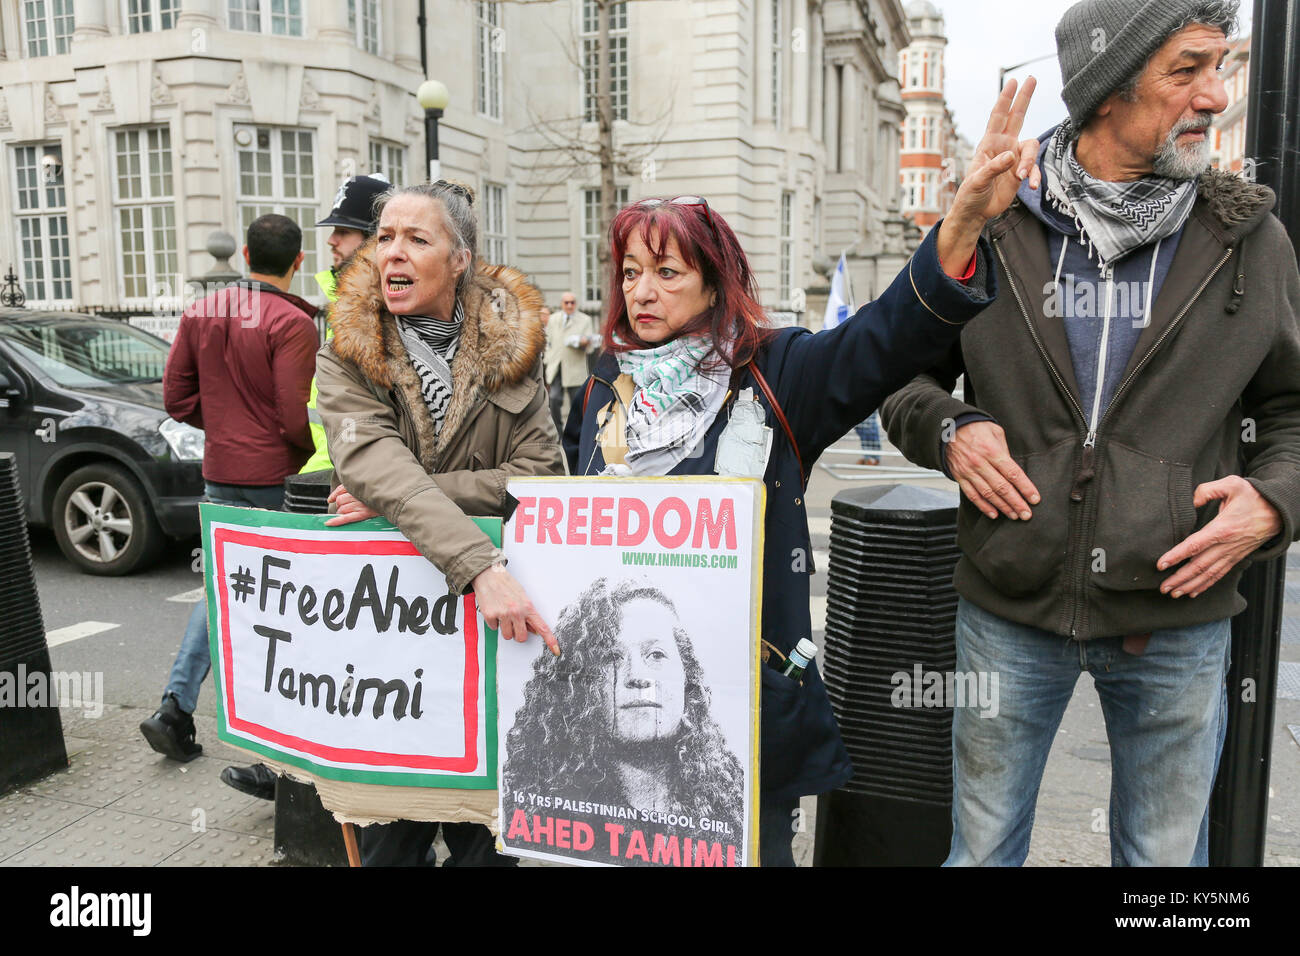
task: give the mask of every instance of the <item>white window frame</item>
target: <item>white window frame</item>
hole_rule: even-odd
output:
[[[795,285],[794,278],[794,191],[784,190],[781,194],[778,225],[779,247],[778,272],[778,301],[784,306],[789,302]]]
[[[630,81],[628,6],[626,2],[619,2],[606,9],[610,20],[609,41],[612,121],[628,120]],[[596,63],[598,40],[598,23],[591,0],[584,0],[579,11],[583,68],[581,72],[583,117],[586,122],[596,122],[597,113],[595,93],[598,85]]]
[[[165,125],[113,129],[109,133],[112,188],[118,249],[117,268],[119,279],[118,295],[123,305],[154,304],[158,299],[178,303],[183,297],[179,254],[179,233],[176,214],[176,167],[170,127]],[[142,209],[141,230],[145,271],[143,277],[144,291],[128,295],[127,282],[128,271],[126,240],[127,230],[121,218],[124,211]],[[120,166],[122,145],[134,134],[136,138],[135,155],[140,181],[140,196],[124,196]],[[159,134],[159,140],[165,139],[168,183],[157,182],[149,167],[149,157],[157,151],[149,144],[150,134]],[[170,230],[170,249],[159,249],[155,239],[160,226],[154,221],[155,210],[170,211],[170,223],[164,223],[161,228]],[[159,255],[170,261],[159,268]]]
[[[482,215],[480,230],[482,241],[483,258],[489,263],[495,265],[509,263],[509,232],[507,190],[506,185],[486,182],[483,186],[483,193],[481,209]]]
[[[171,29],[176,26],[181,10],[181,0],[121,0],[121,14],[126,34],[132,35]],[[170,24],[163,26],[163,16],[170,16]]]
[[[75,290],[72,268],[74,257],[71,243],[72,231],[68,200],[67,166],[63,159],[62,145],[59,141],[12,146],[7,156],[13,173],[12,202],[15,245],[22,287],[29,307],[69,305],[74,302]],[[20,185],[19,159],[29,155],[33,163],[22,168],[32,170],[35,175],[35,205],[23,205],[23,190]],[[58,155],[62,167],[57,184],[45,183],[40,159],[47,154]],[[39,244],[39,257],[30,256],[25,252],[24,223],[37,222],[36,235],[29,237]],[[49,252],[51,239],[62,240],[66,247],[66,256],[52,256]],[[49,193],[54,185],[61,191],[61,203],[52,203]],[[59,295],[57,286],[66,281],[66,295]],[[34,275],[33,265],[39,265],[40,276]]]
[[[312,278],[323,266],[321,243],[323,231],[313,225],[318,217],[320,200],[320,166],[315,161],[319,148],[319,130],[308,127],[277,126],[266,124],[236,123],[232,132],[236,137],[242,129],[251,131],[254,143],[247,147],[240,147],[237,139],[234,167],[236,201],[234,219],[241,244],[249,223],[260,215],[273,212],[288,216],[298,222],[303,234],[304,263],[293,281],[291,292],[311,301],[320,301],[320,292]],[[310,136],[308,150],[297,155],[312,157],[311,196],[290,196],[285,188],[283,137],[285,133]],[[262,152],[257,143],[262,131],[268,134],[270,194],[248,193],[244,191],[242,155]],[[246,217],[246,212],[256,213]]]
[[[382,36],[382,8],[379,0],[348,0],[349,25],[353,30],[356,43],[359,49],[377,56],[383,53]],[[367,28],[373,29],[373,38]]]
[[[307,9],[309,4],[304,0],[284,0],[285,4],[297,2],[299,12],[297,16],[299,24],[299,32],[274,33],[273,27],[272,0],[224,0],[227,26],[231,31],[242,32],[255,32],[266,35],[304,38],[308,33],[308,20]],[[242,17],[256,14],[260,25],[256,31],[243,26],[235,26],[235,18],[236,12]],[[256,11],[247,8],[251,5],[256,6]],[[238,11],[234,8],[237,4],[241,7]],[[285,13],[286,20],[290,15]]]
[[[21,0],[22,40],[26,57],[37,57],[66,54],[70,51],[75,25],[73,0]],[[59,33],[59,27],[65,27],[67,32]],[[39,28],[38,34],[34,35],[34,28]]]
[[[602,303],[606,289],[596,286],[599,281],[599,245],[607,240],[600,230],[600,215],[601,191],[600,187],[582,189],[580,212],[581,218],[580,277],[579,286],[582,291],[583,308],[590,308]],[[620,208],[627,204],[629,196],[628,187],[615,185],[615,205]]]
[[[476,109],[479,115],[495,120],[501,120],[503,115],[504,33],[500,22],[502,9],[498,3],[475,0],[475,22],[476,36],[475,87]]]
[[[405,185],[407,180],[406,163],[406,147],[399,144],[376,138],[370,138],[367,153],[369,161],[366,173],[381,173],[392,185]]]

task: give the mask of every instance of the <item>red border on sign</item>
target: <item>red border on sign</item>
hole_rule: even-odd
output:
[[[480,664],[478,650],[477,609],[473,593],[464,596],[465,669],[463,686],[464,754],[457,756],[436,756],[388,753],[328,746],[268,728],[236,716],[232,680],[224,681],[227,719],[230,727],[285,748],[300,751],[329,761],[471,774],[478,766],[477,745],[478,732]],[[233,678],[233,653],[230,636],[228,590],[225,586],[225,545],[229,543],[299,554],[358,554],[382,556],[421,554],[409,541],[371,541],[288,538],[219,527],[214,530],[217,584],[221,607],[221,644],[226,673]]]

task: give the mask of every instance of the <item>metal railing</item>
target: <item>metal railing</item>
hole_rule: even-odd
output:
[[[852,431],[836,444],[826,449],[817,463],[819,467],[838,480],[945,478],[941,472],[910,464],[903,454],[882,438],[880,449],[862,449],[857,434]],[[877,458],[881,464],[874,465],[857,463],[862,458]]]

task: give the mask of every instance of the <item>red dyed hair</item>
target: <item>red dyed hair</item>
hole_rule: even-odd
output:
[[[670,237],[675,240],[684,263],[701,273],[704,287],[716,293],[716,302],[682,328],[675,337],[688,334],[709,335],[720,358],[731,368],[740,368],[752,361],[760,349],[775,332],[759,303],[754,276],[744,252],[730,227],[717,212],[705,206],[673,203],[666,200],[656,205],[630,204],[618,212],[611,225],[611,271],[603,338],[604,350],[614,353],[655,347],[641,339],[629,319],[623,287],[622,262],[634,230],[657,259],[664,257]]]

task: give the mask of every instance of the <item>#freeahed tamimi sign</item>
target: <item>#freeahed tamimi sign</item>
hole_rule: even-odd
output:
[[[324,515],[301,515],[207,504],[201,505],[210,642],[218,700],[218,735],[221,740],[327,780],[412,787],[490,789],[496,787],[496,633],[485,628],[472,596],[450,593],[445,578],[402,534],[381,518],[337,528],[324,527]],[[475,519],[493,541],[500,541],[500,519]]]
[[[503,548],[514,575],[559,639],[562,655],[556,659],[537,641],[503,644],[499,651],[499,717],[502,748],[499,825],[503,847],[513,855],[592,865],[740,866],[757,864],[759,704],[759,636],[764,486],[753,479],[701,478],[518,478],[507,486],[520,503],[505,528]]]

